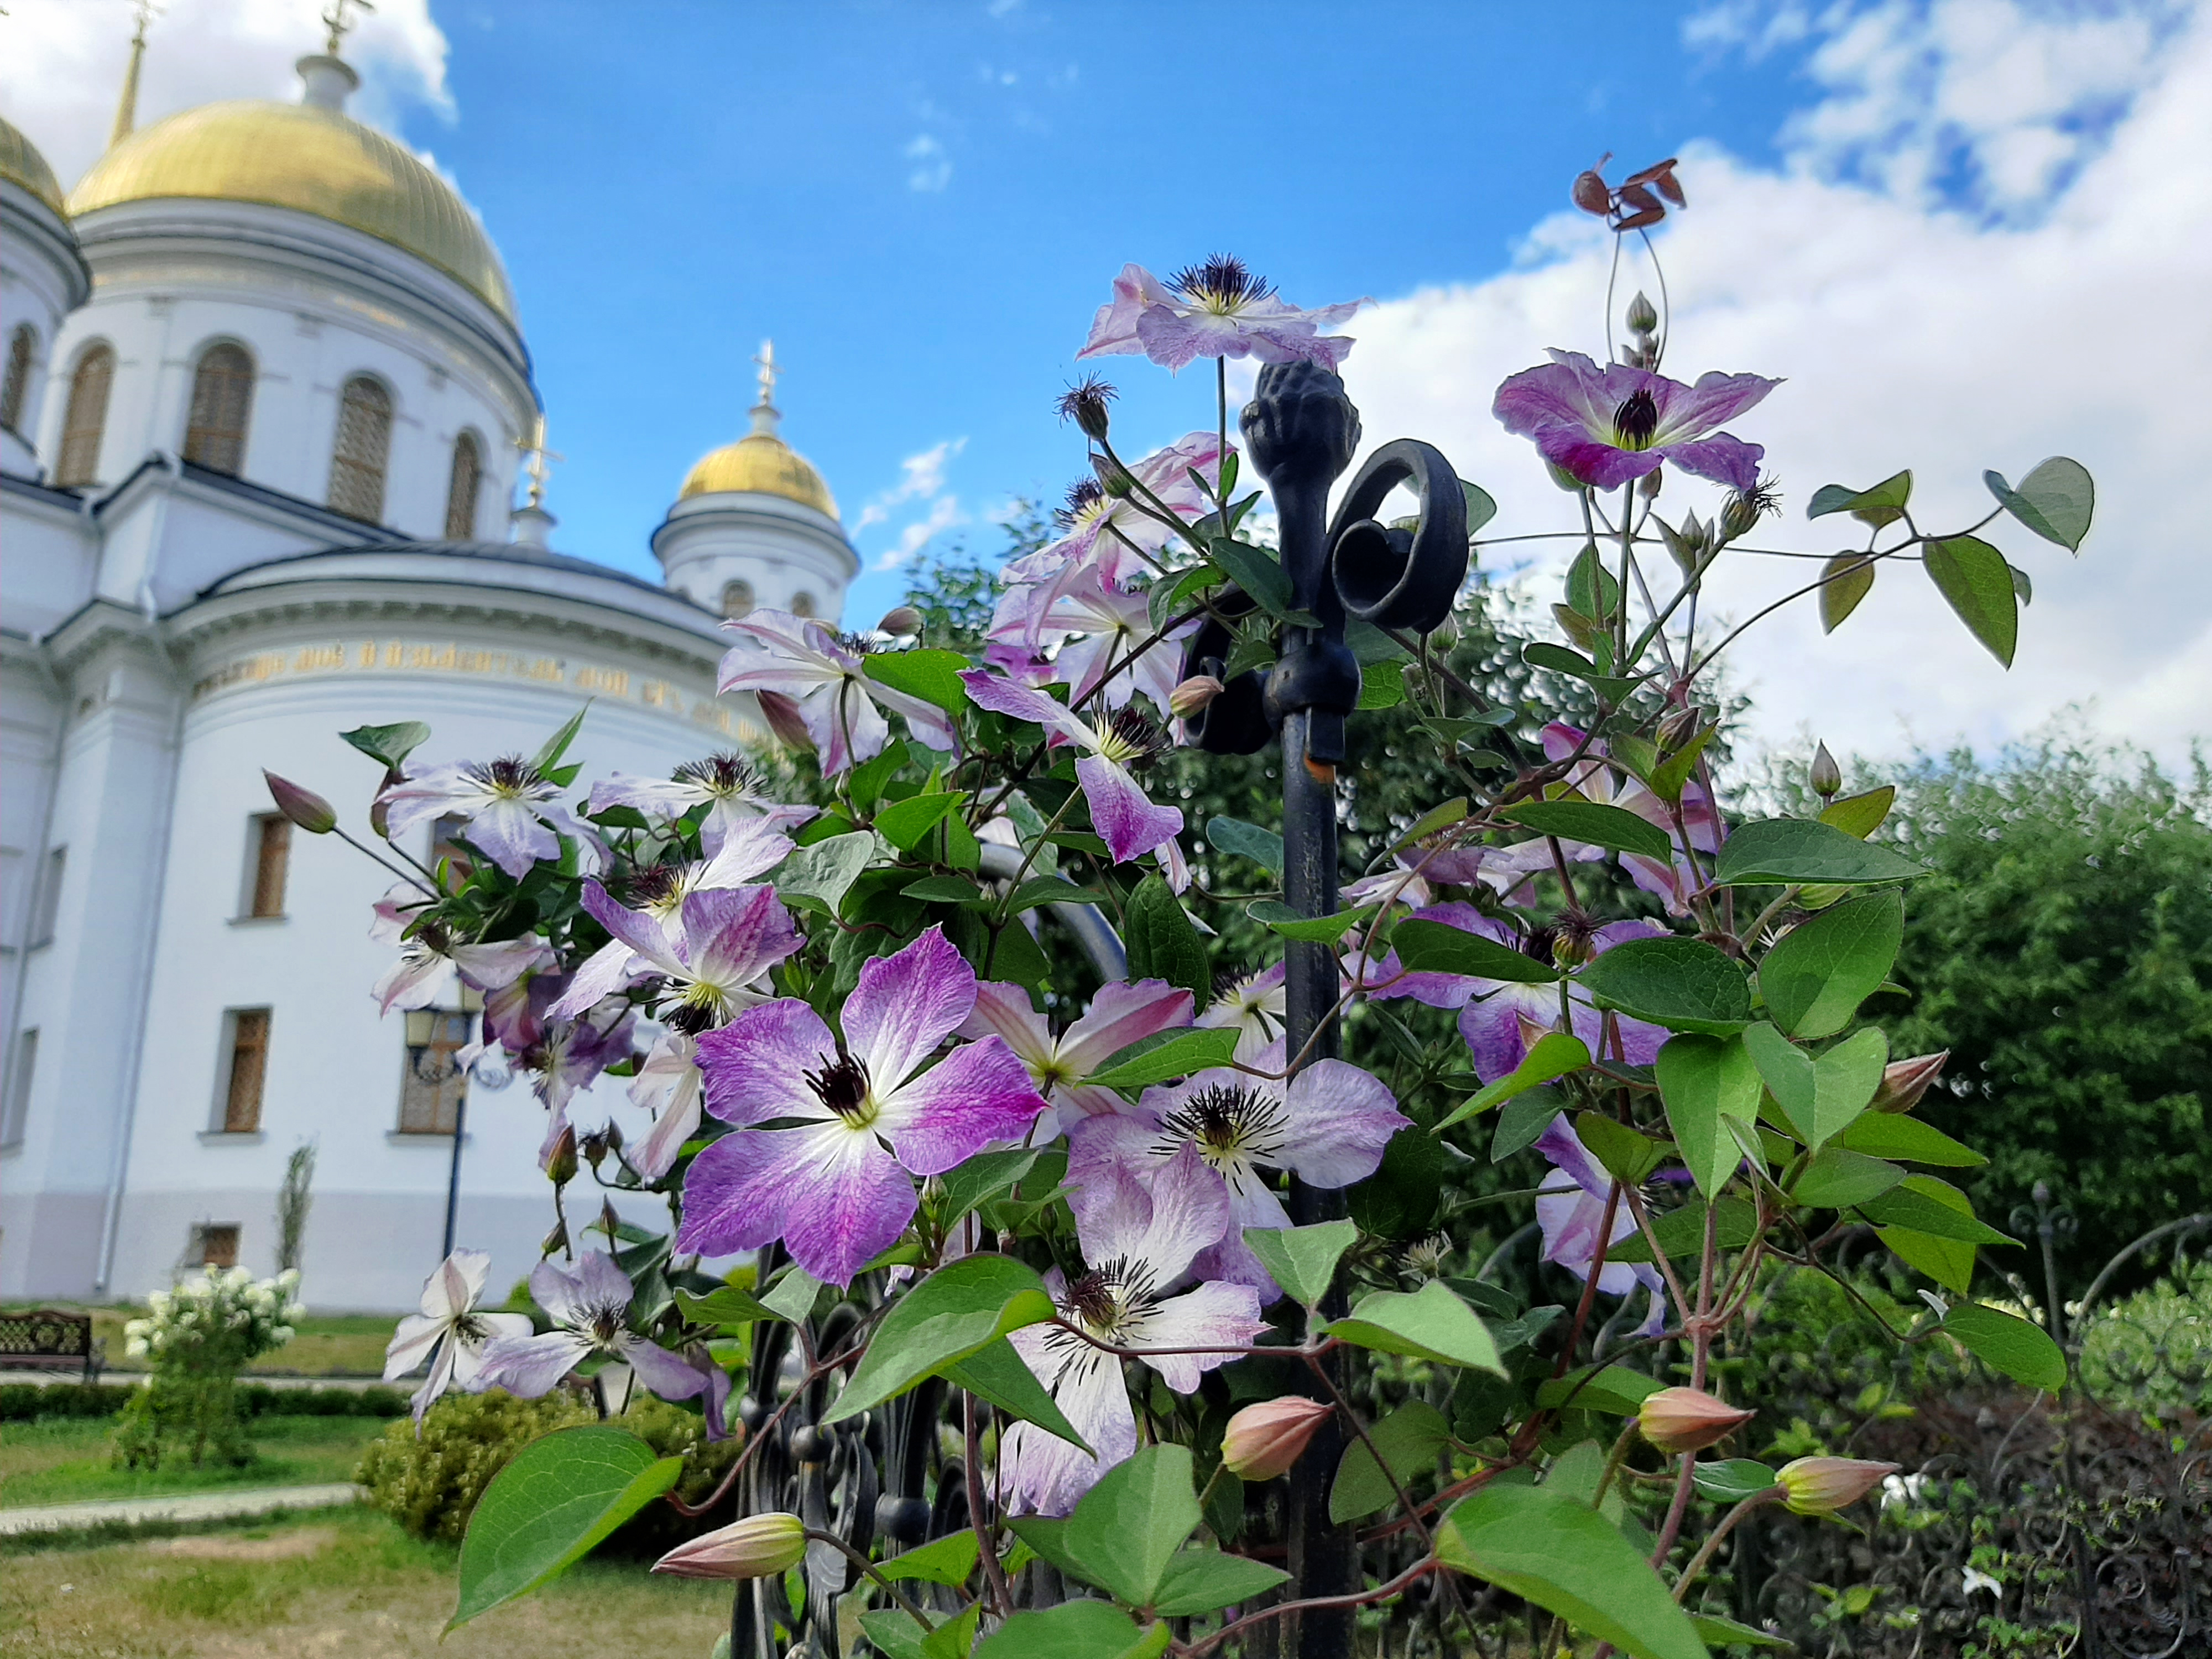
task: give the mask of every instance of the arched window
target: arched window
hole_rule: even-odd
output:
[[[203,353],[196,372],[183,453],[184,459],[214,471],[234,475],[241,471],[255,375],[252,359],[236,344],[220,343]]]
[[[89,485],[96,482],[106,416],[115,362],[114,350],[103,343],[86,352],[80,359],[72,379],[56,475],[56,483],[67,486]]]
[[[471,539],[475,537],[478,498],[482,477],[482,454],[480,442],[473,432],[463,431],[454,443],[444,533],[448,540],[460,541]]]
[[[3,388],[0,388],[0,425],[21,434],[37,337],[33,328],[28,322],[19,324],[10,333]]]
[[[800,618],[811,618],[816,617],[817,612],[817,602],[815,596],[809,591],[800,590],[793,595],[790,605],[791,614]]]
[[[351,379],[343,386],[334,447],[328,500],[334,511],[374,524],[381,520],[392,418],[392,402],[388,392],[374,380],[364,375]]]
[[[721,595],[721,612],[726,619],[738,619],[747,616],[755,608],[756,599],[754,588],[749,581],[740,579],[732,580],[725,585]]]

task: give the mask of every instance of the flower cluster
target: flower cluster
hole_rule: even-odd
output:
[[[289,1343],[306,1309],[292,1298],[300,1281],[297,1271],[288,1269],[270,1279],[256,1280],[246,1268],[208,1267],[199,1274],[182,1279],[173,1289],[149,1293],[146,1316],[128,1321],[125,1328],[128,1356],[149,1360],[155,1367],[172,1365],[189,1369],[214,1364],[238,1366]]]

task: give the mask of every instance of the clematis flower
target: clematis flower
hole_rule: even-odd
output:
[[[722,659],[717,690],[763,692],[790,699],[819,757],[824,775],[836,775],[880,753],[890,734],[884,708],[902,714],[914,738],[930,747],[946,751],[956,746],[955,732],[942,709],[867,678],[863,670],[866,642],[837,635],[822,623],[774,610],[761,610],[723,625],[744,641]]]
[[[765,781],[749,761],[738,755],[726,752],[679,766],[667,780],[637,777],[617,772],[592,787],[586,809],[594,815],[622,805],[656,817],[675,819],[703,803],[710,809],[699,825],[703,852],[712,860],[732,832],[746,824],[763,822],[773,830],[788,831],[816,817],[817,807],[776,802],[768,795]]]
[[[1589,800],[1617,805],[1642,817],[1667,834],[1674,849],[1666,860],[1623,853],[1620,862],[1638,888],[1662,899],[1670,915],[1683,915],[1690,910],[1689,896],[1700,882],[1682,854],[1692,847],[1711,864],[1724,837],[1726,830],[1710,793],[1694,777],[1683,787],[1678,811],[1638,780],[1628,777],[1616,787],[1604,744],[1589,741],[1583,731],[1559,721],[1545,726],[1540,738],[1547,757],[1558,763],[1580,753],[1565,780]],[[1570,859],[1586,862],[1604,857],[1604,849],[1563,841]],[[1523,844],[1532,862],[1543,848],[1541,839]]]
[[[807,1551],[806,1529],[799,1516],[786,1512],[769,1512],[750,1516],[679,1544],[656,1561],[651,1571],[683,1577],[739,1580],[780,1576],[804,1559]]]
[[[1418,843],[1401,849],[1395,857],[1395,866],[1345,885],[1340,899],[1344,908],[1391,901],[1418,910],[1431,903],[1434,885],[1472,885],[1482,879],[1483,868],[1496,849],[1476,847],[1460,847],[1445,842]]]
[[[1365,300],[1310,309],[1295,307],[1278,297],[1274,287],[1232,257],[1218,256],[1176,273],[1164,283],[1140,265],[1129,263],[1115,280],[1113,300],[1099,309],[1079,358],[1141,353],[1155,362],[1176,370],[1199,358],[1254,358],[1262,362],[1311,362],[1334,371],[1354,343],[1350,337],[1320,334],[1352,316]]]
[[[605,1251],[580,1252],[572,1272],[549,1260],[540,1261],[528,1279],[533,1301],[552,1318],[556,1328],[544,1334],[502,1336],[485,1346],[477,1378],[478,1389],[499,1386],[519,1397],[536,1399],[548,1393],[582,1361],[597,1353],[628,1364],[648,1389],[664,1400],[682,1400],[705,1395],[710,1438],[721,1438],[721,1407],[730,1388],[729,1376],[716,1365],[696,1366],[629,1328],[626,1319],[635,1291],[629,1278]]]
[[[1430,1006],[1462,1009],[1459,1025],[1479,1077],[1486,1084],[1508,1075],[1519,1066],[1534,1041],[1559,1024],[1559,985],[1521,983],[1441,972],[1407,972],[1394,952],[1370,970],[1367,994],[1380,1000],[1411,996]],[[1549,933],[1523,936],[1505,922],[1482,916],[1470,903],[1450,902],[1417,911],[1412,920],[1436,921],[1492,939],[1548,963],[1551,959]],[[1651,1064],[1669,1033],[1647,1023],[1615,1014],[1620,1059],[1636,1065]],[[1581,988],[1570,983],[1572,1031],[1595,1055],[1613,1052],[1604,1041],[1606,1018]],[[1594,956],[1630,939],[1667,936],[1667,930],[1650,922],[1613,922],[1594,931],[1588,945]]]
[[[447,816],[458,817],[466,823],[466,837],[509,876],[519,880],[538,861],[559,860],[561,836],[574,839],[594,868],[605,852],[599,836],[557,803],[562,787],[520,757],[509,755],[487,763],[452,763],[426,768],[410,762],[402,781],[382,791],[374,804],[383,813],[387,836],[398,836],[419,823]]]
[[[543,939],[533,934],[482,945],[459,942],[444,922],[434,920],[416,921],[422,896],[404,883],[392,888],[374,907],[370,939],[398,948],[398,957],[371,990],[384,1014],[396,1007],[407,1011],[429,1007],[447,996],[455,975],[477,989],[489,993],[505,989],[534,969],[550,964],[555,957]]]
[[[587,1086],[610,1066],[631,1059],[635,1047],[635,1017],[634,1011],[619,1004],[604,1002],[574,1018],[547,1020],[537,1041],[521,1054],[519,1064],[533,1073],[533,1091],[548,1109],[548,1123],[539,1152],[540,1168],[544,1168],[563,1130],[568,1127],[568,1107],[576,1093]]]
[[[1191,1023],[1191,994],[1155,979],[1130,983],[1115,982],[1103,986],[1084,1014],[1055,1039],[1043,1015],[1034,1010],[1028,992],[1016,984],[988,982],[978,984],[975,1010],[956,1034],[970,1039],[996,1034],[1014,1051],[1054,1109],[1036,1121],[1032,1143],[1048,1141],[1082,1117],[1114,1110],[1121,1102],[1112,1090],[1089,1085],[1086,1080],[1112,1054],[1140,1039]]]
[[[1083,1193],[1075,1219],[1086,1271],[1071,1281],[1056,1267],[1045,1274],[1047,1288],[1067,1326],[1038,1323],[1012,1333],[1009,1340],[1097,1456],[1025,1422],[1012,1425],[1004,1439],[1002,1469],[1011,1512],[1065,1516],[1103,1474],[1137,1450],[1136,1424],[1119,1360],[1076,1332],[1116,1346],[1142,1350],[1224,1348],[1220,1352],[1148,1352],[1143,1361],[1178,1394],[1195,1391],[1204,1373],[1230,1362],[1266,1328],[1255,1291],[1246,1285],[1203,1281],[1176,1295],[1202,1250],[1219,1239],[1231,1220],[1228,1191],[1194,1147],[1187,1146],[1160,1164],[1148,1187],[1127,1173],[1112,1170]]]
[[[1006,567],[1002,579],[1009,583],[1049,584],[1071,570],[1093,568],[1111,586],[1124,586],[1153,572],[1143,556],[1157,554],[1176,538],[1176,530],[1158,515],[1162,506],[1187,524],[1213,510],[1208,490],[1217,485],[1224,454],[1236,453],[1233,444],[1225,450],[1217,432],[1196,431],[1132,465],[1128,472],[1140,488],[1125,495],[1109,495],[1096,479],[1085,479],[1071,489],[1056,518],[1064,532],[1060,538]],[[1206,487],[1190,476],[1195,471]]]
[[[1267,1481],[1285,1474],[1303,1454],[1319,1428],[1333,1413],[1333,1407],[1323,1401],[1297,1395],[1289,1395],[1243,1407],[1228,1420],[1222,1440],[1222,1462],[1231,1473],[1248,1481]]]
[[[451,1387],[472,1392],[483,1365],[485,1345],[499,1338],[531,1335],[532,1322],[524,1314],[477,1311],[488,1276],[491,1256],[486,1251],[455,1250],[425,1282],[417,1312],[402,1318],[388,1346],[383,1379],[389,1383],[428,1361],[428,1376],[410,1401],[418,1428],[429,1406]]]
[[[700,1125],[705,1081],[697,1064],[696,1039],[678,1030],[665,1032],[638,1067],[628,1093],[633,1104],[654,1114],[653,1128],[630,1152],[629,1161],[641,1175],[653,1180],[665,1174]]]
[[[1109,710],[1127,704],[1133,693],[1142,691],[1159,711],[1166,712],[1179,671],[1181,653],[1173,642],[1197,629],[1195,620],[1170,631],[1132,659],[1131,652],[1153,636],[1147,597],[1143,592],[1124,592],[1092,572],[1061,591],[1043,612],[1042,622],[1050,629],[1076,635],[1060,647],[1055,659],[1055,678],[1071,687],[1071,701],[1082,702],[1097,688],[1099,702]]]
[[[1692,386],[1624,363],[1599,367],[1585,354],[1553,349],[1551,362],[1510,376],[1498,389],[1492,411],[1510,433],[1532,439],[1543,458],[1584,485],[1599,489],[1614,489],[1667,465],[1747,493],[1754,489],[1763,448],[1716,429],[1755,405],[1780,381],[1751,374],[1705,374]]]
[[[1896,1473],[1900,1466],[1893,1462],[1822,1456],[1796,1458],[1776,1472],[1776,1486],[1783,1492],[1785,1508],[1801,1516],[1826,1516],[1859,1500]]]
[[[655,1018],[694,1032],[728,1019],[733,1012],[766,1000],[756,984],[771,966],[797,951],[802,943],[788,914],[770,886],[691,891],[683,898],[677,927],[617,903],[596,880],[585,883],[583,908],[612,935],[612,941],[576,969],[568,988],[550,1012],[556,1017],[574,1018],[641,975],[661,980],[654,1004]]]
[[[972,700],[981,707],[1041,726],[1056,740],[1072,742],[1091,750],[1075,767],[1096,827],[1115,863],[1125,863],[1172,840],[1184,826],[1181,809],[1154,805],[1132,775],[1130,767],[1145,765],[1170,745],[1164,735],[1133,708],[1125,708],[1096,725],[1046,694],[978,669],[959,674]]]
[[[1285,969],[1279,961],[1261,972],[1218,983],[1214,997],[1195,1023],[1204,1028],[1235,1028],[1239,1033],[1234,1060],[1248,1065],[1282,1037],[1286,1015]]]
[[[1612,1178],[1588,1153],[1564,1113],[1557,1116],[1534,1144],[1553,1167],[1541,1182],[1534,1206],[1543,1240],[1542,1259],[1560,1265],[1587,1282],[1594,1262]],[[1625,1297],[1640,1283],[1650,1292],[1649,1314],[1637,1334],[1650,1336],[1665,1328],[1666,1297],[1663,1278],[1650,1264],[1625,1264],[1607,1261],[1596,1278],[1599,1291]],[[1607,1248],[1639,1231],[1626,1200],[1615,1206],[1615,1217]]]
[[[994,1141],[1019,1140],[1047,1104],[1003,1038],[993,1036],[958,1048],[927,1073],[922,1064],[975,1011],[977,976],[937,927],[895,955],[866,962],[842,1011],[843,1044],[805,1002],[787,998],[750,1011],[698,1041],[708,1111],[739,1128],[705,1148],[688,1169],[678,1250],[720,1255],[783,1239],[798,1263],[816,1278],[842,1285],[901,1237],[919,1205],[911,1175],[941,1175]],[[799,1127],[769,1130],[750,1126],[794,1119]]]
[[[1231,1218],[1224,1236],[1200,1264],[1200,1272],[1255,1287],[1271,1301],[1280,1292],[1242,1237],[1245,1227],[1287,1228],[1292,1224],[1276,1191],[1276,1172],[1287,1170],[1312,1187],[1341,1188],[1374,1174],[1391,1136],[1409,1124],[1387,1086],[1363,1069],[1340,1060],[1310,1061],[1285,1085],[1224,1067],[1204,1070],[1181,1084],[1148,1088],[1133,1107],[1115,1098],[1113,1110],[1076,1123],[1069,1136],[1068,1180],[1080,1190],[1123,1176],[1140,1182],[1188,1146],[1227,1182]],[[1273,1048],[1260,1058],[1281,1066],[1280,1050]]]

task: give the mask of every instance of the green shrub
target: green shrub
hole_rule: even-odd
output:
[[[369,1501],[415,1536],[459,1542],[477,1499],[494,1476],[529,1442],[553,1431],[598,1420],[594,1409],[575,1395],[562,1391],[538,1401],[523,1401],[499,1390],[475,1395],[448,1394],[433,1404],[418,1431],[411,1420],[397,1421],[365,1449],[355,1479],[369,1490]]]
[[[251,1419],[270,1416],[354,1416],[388,1419],[406,1415],[409,1402],[403,1390],[379,1386],[359,1389],[316,1387],[278,1389],[261,1383],[240,1383],[234,1389],[234,1402],[241,1418]],[[137,1384],[75,1384],[45,1386],[32,1384],[0,1384],[0,1422],[108,1418],[120,1414],[138,1390]]]
[[[118,1414],[137,1390],[135,1385],[75,1383],[48,1386],[21,1383],[0,1385],[0,1422],[21,1422],[68,1419],[106,1418]]]
[[[2084,1390],[2105,1404],[2131,1409],[2149,1417],[2169,1418],[2185,1410],[2212,1414],[2212,1261],[2199,1262],[2094,1315],[2083,1337],[2080,1375]]]

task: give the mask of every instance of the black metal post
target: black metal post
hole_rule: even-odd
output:
[[[456,1117],[449,1166],[449,1177],[444,1221],[444,1234],[441,1261],[451,1257],[454,1246],[462,1154],[465,1133],[468,1082],[465,1074],[456,1105]]]

